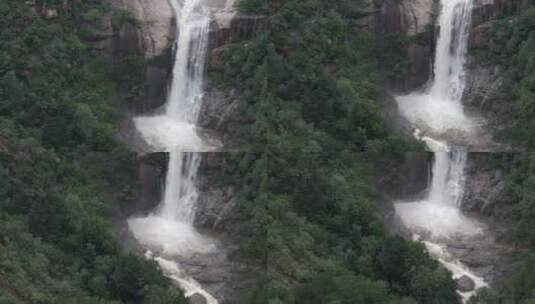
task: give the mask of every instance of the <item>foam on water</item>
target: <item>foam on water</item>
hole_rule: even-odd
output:
[[[166,115],[162,115],[160,116],[147,116],[139,117],[134,119],[137,128],[147,143],[154,151],[165,152],[181,152],[204,151],[210,151],[212,148],[206,145],[199,136],[195,125],[184,121],[178,121],[171,117]]]
[[[195,294],[198,294],[202,296],[206,299],[206,304],[218,304],[218,301],[212,295],[207,292],[202,287],[197,281],[192,278],[188,276],[179,268],[175,262],[166,259],[161,257],[153,258],[160,266],[165,275],[167,276],[177,283],[184,290],[184,294],[187,298]],[[149,256],[151,255],[149,252]]]
[[[476,123],[469,117],[465,114],[461,103],[450,100],[442,100],[430,94],[424,93],[415,93],[404,96],[398,96],[397,100],[401,114],[405,116],[414,127],[424,131],[424,133],[436,135],[454,132],[461,132],[470,135],[475,131]]]
[[[431,256],[438,260],[442,264],[450,271],[452,272],[454,280],[463,276],[467,276],[474,281],[475,287],[473,291],[467,292],[460,292],[463,299],[463,302],[467,302],[477,291],[479,289],[484,287],[488,287],[488,284],[479,276],[475,274],[467,267],[457,260],[451,257],[448,253],[444,246],[437,244],[425,241],[423,242]]]
[[[426,198],[422,200],[413,202],[399,202],[394,205],[397,214],[402,221],[404,225],[414,232],[420,235],[424,235],[429,239],[438,240],[452,238],[458,238],[476,235],[483,231],[483,226],[476,221],[465,216],[459,208],[464,192],[464,172],[466,164],[466,152],[436,152],[432,170],[433,174],[432,178],[432,182]]]
[[[214,250],[216,246],[214,242],[198,233],[192,226],[187,223],[182,222],[156,215],[152,215],[147,217],[132,218],[128,220],[129,227],[139,242],[146,247],[151,248],[153,252],[158,252],[165,256],[176,256],[187,257],[196,254],[208,253]]]
[[[438,36],[434,66],[434,79],[423,92],[416,92],[408,95],[396,97],[400,111],[414,126],[424,133],[434,137],[451,132],[462,133],[467,137],[474,136],[475,128],[477,124],[474,119],[466,115],[461,103],[466,83],[466,71],[465,67],[468,44],[469,29],[471,24],[472,0],[442,0],[441,5],[441,12],[439,18],[440,31]]]
[[[137,128],[147,143],[154,151],[169,152],[169,160],[166,175],[164,195],[161,203],[151,214],[128,219],[129,228],[139,243],[163,256],[146,255],[150,258],[154,258],[161,266],[165,274],[174,280],[185,292],[187,297],[197,293],[203,296],[209,304],[215,304],[219,302],[205,290],[192,278],[181,269],[178,262],[166,259],[163,257],[188,257],[198,254],[206,254],[216,249],[215,243],[195,230],[194,225],[195,209],[198,198],[197,177],[201,156],[199,152],[210,151],[197,132],[196,126],[203,97],[203,77],[210,22],[209,13],[201,0],[171,0],[170,2],[176,14],[178,38],[175,47],[175,61],[173,69],[173,80],[163,115],[139,117],[134,120]]]

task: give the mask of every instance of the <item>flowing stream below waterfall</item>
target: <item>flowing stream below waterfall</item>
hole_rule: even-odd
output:
[[[487,229],[484,224],[476,219],[463,214],[460,207],[463,198],[465,183],[468,142],[480,136],[482,123],[480,119],[466,114],[461,102],[466,84],[466,62],[468,39],[472,13],[473,0],[442,0],[438,23],[439,28],[434,65],[434,78],[424,90],[396,98],[401,113],[414,126],[415,136],[426,143],[430,151],[434,152],[431,181],[425,198],[417,201],[405,202],[395,202],[395,210],[403,225],[411,231],[413,239],[423,242],[431,255],[453,273],[454,278],[469,277],[475,286],[474,290],[460,292],[465,303],[479,288],[489,286],[482,276],[456,258],[451,249],[461,244],[477,243],[481,239],[486,237]]]
[[[128,224],[131,231],[139,243],[146,248],[146,257],[157,261],[165,275],[175,281],[184,291],[187,298],[195,294],[202,296],[210,304],[218,304],[217,300],[186,272],[180,262],[197,255],[208,254],[218,250],[216,241],[199,233],[194,227],[195,209],[198,198],[197,177],[201,156],[199,152],[213,150],[198,134],[196,127],[203,96],[203,82],[205,61],[211,17],[209,9],[205,7],[202,0],[170,0],[176,16],[178,37],[175,46],[175,60],[173,70],[173,78],[164,113],[160,115],[138,117],[134,119],[136,127],[147,142],[155,151],[168,152],[168,161],[163,198],[158,207],[148,215],[129,218]]]

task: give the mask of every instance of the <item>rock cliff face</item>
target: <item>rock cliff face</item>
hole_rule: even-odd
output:
[[[380,13],[378,23],[381,30],[388,33],[402,33],[410,36],[425,32],[431,26],[433,26],[434,18],[434,11],[435,4],[433,0],[406,0],[402,1],[392,0],[385,0],[380,7]]]
[[[476,27],[481,24],[494,19],[499,18],[507,14],[513,14],[518,13],[530,6],[535,4],[534,0],[475,0],[474,5],[473,19],[473,23]]]
[[[430,181],[431,157],[431,153],[421,152],[416,153],[391,153],[375,155],[370,155],[369,157],[374,169],[375,175],[375,182],[377,191],[378,213],[378,217],[389,232],[411,238],[411,232],[401,223],[400,218],[396,216],[393,203],[396,201],[409,201],[424,197],[426,193]]]
[[[433,57],[434,43],[434,27],[438,5],[436,1],[432,0],[406,0],[402,1],[392,0],[385,0],[380,5],[376,19],[375,27],[377,32],[386,37],[389,35],[401,35],[409,38],[406,43],[405,48],[405,56],[408,61],[408,66],[405,77],[401,77],[401,79],[391,80],[387,85],[389,90],[397,92],[409,92],[425,84],[431,76],[431,66]]]
[[[137,27],[131,25],[121,29],[121,37],[129,41],[125,42],[129,51],[136,50],[147,58],[151,58],[163,55],[174,41],[175,33],[174,18],[173,11],[168,0],[108,0],[113,7],[130,12],[139,23]]]
[[[468,63],[467,84],[465,94],[464,103],[468,108],[483,114],[486,119],[488,124],[488,128],[492,129],[496,135],[502,130],[508,129],[514,122],[516,113],[518,113],[517,104],[511,97],[504,94],[501,88],[503,81],[503,68],[496,64],[482,61],[473,50],[480,49],[486,49],[490,44],[490,31],[495,20],[508,16],[512,16],[521,12],[526,9],[535,5],[535,1],[531,0],[475,0],[473,16],[473,24],[470,37],[470,47],[471,51],[468,58]],[[503,149],[509,149],[512,147],[503,147]]]
[[[238,296],[243,291],[252,288],[256,278],[250,278],[240,255],[240,243],[242,232],[234,190],[231,186],[214,183],[210,177],[224,166],[224,153],[203,153],[198,182],[200,196],[197,204],[195,225],[201,231],[219,241],[219,250],[212,254],[195,256],[182,262],[184,269],[216,297],[222,304],[239,302]],[[130,12],[137,20],[136,24],[124,24],[114,30],[110,48],[115,59],[120,60],[131,55],[140,55],[147,59],[145,91],[146,97],[142,104],[134,107],[124,107],[125,112],[133,116],[156,111],[165,101],[167,86],[170,80],[173,62],[172,43],[175,37],[175,20],[167,0],[108,0],[116,7]],[[154,209],[161,200],[167,164],[167,153],[153,153],[140,158],[138,167],[139,193],[137,201],[116,207],[117,231],[125,246],[134,250],[141,250],[130,234],[124,220],[134,214],[145,214]],[[211,27],[206,67],[208,71],[219,68],[221,52],[233,41],[250,37],[265,28],[265,18],[261,16],[238,14],[233,7],[234,1],[205,0],[214,18]],[[200,128],[213,133],[224,142],[226,150],[239,148],[234,126],[239,123],[238,106],[239,91],[233,90],[220,90],[206,79],[204,97],[199,124]],[[123,125],[123,137],[135,151],[145,151],[131,120],[126,120]]]
[[[175,18],[172,8],[167,0],[107,0],[110,5],[117,9],[129,12],[136,22],[127,22],[114,26],[111,52],[116,61],[124,60],[130,56],[143,56],[147,61],[145,70],[144,97],[143,101],[135,104],[121,102],[120,106],[125,113],[133,115],[152,111],[164,103],[167,92],[167,87],[172,67],[172,56],[171,47],[176,35]]]
[[[506,177],[503,171],[492,165],[492,153],[470,153],[467,160],[465,192],[461,204],[461,209],[468,214],[478,217],[486,226],[487,231],[485,235],[489,236],[486,241],[476,242],[459,249],[460,260],[470,266],[474,267],[489,279],[491,284],[498,283],[509,277],[516,271],[518,266],[511,258],[514,251],[514,245],[516,220],[517,206],[512,201],[506,190]]]
[[[492,164],[491,155],[487,153],[470,153],[467,163],[465,193],[462,203],[461,208],[468,212],[473,212],[485,217],[489,217],[502,222],[505,222],[513,218],[514,211],[514,205],[509,202],[510,199],[506,192],[506,179],[504,173],[501,169],[495,168]]]
[[[241,124],[239,112],[239,100],[240,92],[234,89],[224,90],[219,88],[207,78],[206,82],[204,98],[199,120],[199,126],[215,133],[216,137],[222,141],[224,151],[230,151],[239,150],[242,144],[241,135],[236,132],[241,128],[236,127]],[[265,16],[261,16],[239,13],[228,7],[224,9],[215,11],[209,38],[209,48],[207,56],[207,72],[217,71],[223,68],[221,56],[228,47],[229,43],[249,38],[266,29],[266,20]]]

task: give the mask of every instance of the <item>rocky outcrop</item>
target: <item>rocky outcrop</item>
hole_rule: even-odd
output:
[[[175,33],[175,18],[172,8],[167,0],[108,0],[113,7],[130,12],[137,21],[137,25],[129,25],[121,29],[123,38],[131,41],[125,42],[129,46],[129,50],[137,50],[147,58],[151,58],[163,55],[174,41]]]
[[[469,58],[465,95],[463,102],[467,110],[482,115],[485,119],[486,128],[493,131],[495,137],[501,133],[501,131],[506,130],[513,126],[518,112],[518,104],[508,95],[504,91],[502,86],[503,82],[503,72],[500,66],[492,64],[482,64],[475,55]],[[496,151],[507,151],[516,148],[500,144],[493,148]]]
[[[517,14],[534,5],[535,1],[531,0],[475,0],[473,12],[473,23],[470,35],[470,53],[468,57],[466,89],[463,102],[469,111],[480,113],[486,120],[486,128],[492,130],[496,141],[500,141],[499,135],[505,130],[510,129],[517,119],[517,113],[519,113],[518,104],[512,97],[504,92],[503,87],[504,80],[502,67],[477,54],[482,53],[491,46],[491,30],[495,20]],[[505,151],[519,148],[502,144],[494,150]]]
[[[206,304],[207,302],[207,300],[201,295],[197,293],[188,298],[188,303],[191,304]]]
[[[490,20],[496,19],[504,16],[510,14],[515,14],[520,12],[531,6],[535,5],[535,1],[531,0],[474,0],[473,19],[473,25],[477,26]]]
[[[415,196],[419,196],[426,191],[429,183],[432,154],[425,152],[407,152],[405,153],[390,153],[386,155],[381,154],[376,157],[370,156],[373,161],[377,179],[377,188],[380,195],[384,195],[401,200],[413,200]]]
[[[204,95],[203,105],[199,119],[199,127],[212,131],[214,136],[220,140],[223,146],[220,150],[225,152],[238,151],[243,147],[243,135],[238,132],[242,129],[238,127],[242,122],[239,114],[240,106],[239,92],[234,89],[222,89],[208,82]]]
[[[237,133],[241,128],[237,127],[242,123],[239,116],[240,94],[236,89],[223,89],[218,87],[208,78],[206,83],[203,102],[198,123],[199,127],[213,132],[216,137],[222,141],[223,145],[222,151],[232,151],[239,150],[243,143],[241,142],[242,134]],[[212,7],[212,10],[214,18],[210,29],[206,71],[209,73],[219,71],[224,68],[223,65],[222,55],[228,47],[229,43],[253,37],[260,32],[266,29],[266,25],[267,20],[265,16],[238,13],[233,7],[233,1],[231,0],[222,8]]]
[[[402,1],[394,0],[385,0],[381,6],[378,24],[379,29],[387,33],[401,33],[410,36],[426,32],[434,23],[434,9],[435,5],[433,0],[406,0]]]
[[[176,22],[172,7],[167,0],[106,0],[116,10],[110,21],[113,32],[113,37],[110,41],[111,47],[111,54],[116,62],[122,62],[132,57],[142,57],[146,59],[143,89],[143,96],[140,101],[133,103],[125,101],[129,91],[119,83],[119,88],[121,99],[120,106],[125,113],[135,115],[150,112],[164,104],[167,93],[167,89],[172,67],[172,44],[176,35]]]
[[[406,44],[406,52],[405,57],[408,61],[408,67],[406,71],[406,75],[398,79],[390,79],[388,85],[389,89],[398,92],[409,92],[425,84],[431,76],[431,72],[434,44],[434,26],[436,15],[436,11],[438,7],[436,1],[430,0],[407,0],[403,1],[391,0],[385,0],[381,5],[379,12],[376,17],[376,31],[383,36],[388,37],[388,35],[405,36],[410,37]]]
[[[199,228],[209,230],[233,239],[239,238],[240,230],[239,222],[240,224],[238,205],[235,194],[234,187],[226,183],[218,184],[216,175],[221,173],[226,165],[228,153],[204,153],[201,164],[199,169],[200,173],[198,184],[200,196],[197,205],[195,221],[195,225]]]
[[[475,282],[469,277],[466,274],[455,280],[457,289],[458,290],[462,292],[469,292],[475,289]]]
[[[252,37],[257,33],[266,29],[266,17],[250,14],[231,12],[221,12],[214,14],[215,18],[211,25],[211,29],[209,41],[209,48],[211,51],[231,42]]]
[[[411,239],[411,232],[403,224],[395,212],[393,202],[417,200],[426,194],[430,176],[431,154],[424,152],[416,152],[414,153],[392,153],[373,155],[369,155],[370,163],[372,163],[374,169],[375,183],[378,195],[377,200],[377,216],[385,226],[389,232]]]
[[[506,183],[504,174],[501,169],[492,166],[492,156],[487,153],[470,153],[467,163],[465,192],[461,206],[462,210],[501,220],[507,220],[514,213],[514,209],[511,209],[512,206],[508,202],[505,190]]]

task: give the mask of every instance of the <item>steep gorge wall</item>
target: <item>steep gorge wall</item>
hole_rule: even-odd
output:
[[[116,61],[124,60],[130,56],[139,56],[146,59],[143,91],[144,95],[143,100],[133,104],[123,101],[121,107],[128,113],[137,114],[149,112],[162,105],[165,101],[167,87],[172,67],[172,44],[176,35],[175,18],[172,8],[167,0],[107,0],[115,8],[129,12],[136,22],[126,22],[114,29],[115,33],[113,41],[113,55]]]
[[[531,0],[475,0],[475,4],[473,16],[473,24],[470,37],[470,52],[468,60],[468,75],[467,84],[464,101],[467,107],[483,114],[488,123],[488,127],[492,129],[497,134],[513,125],[515,117],[516,107],[516,102],[503,93],[502,85],[504,80],[503,74],[504,68],[498,64],[481,59],[481,50],[486,50],[490,47],[491,41],[491,30],[495,21],[504,17],[517,15],[529,8],[535,6],[535,1]]]
[[[198,184],[200,194],[196,210],[195,226],[201,231],[217,239],[220,245],[219,251],[207,257],[195,257],[189,260],[186,266],[190,274],[208,290],[217,297],[222,304],[238,302],[238,296],[245,290],[252,289],[251,285],[255,283],[256,278],[250,278],[239,252],[242,235],[237,204],[233,186],[215,183],[211,176],[220,171],[224,165],[224,153],[204,153],[199,171]],[[176,19],[167,0],[109,0],[114,7],[128,11],[136,20],[135,24],[127,23],[113,29],[114,35],[109,44],[110,51],[116,60],[121,60],[130,56],[143,56],[146,60],[144,92],[146,97],[139,104],[131,105],[121,102],[122,109],[129,116],[155,113],[164,104],[168,85],[172,76],[173,58],[172,45],[176,35],[175,30]],[[132,202],[124,202],[115,208],[116,230],[126,247],[136,251],[141,250],[137,242],[130,234],[125,219],[135,214],[146,214],[160,204],[167,167],[167,153],[152,153],[138,157],[138,197]],[[206,66],[207,71],[220,68],[222,52],[234,41],[247,38],[264,29],[265,24],[262,16],[237,13],[231,2],[224,5],[225,1],[207,1],[214,19],[211,25]],[[239,124],[238,107],[239,92],[235,90],[223,90],[218,88],[206,77],[204,98],[198,127],[213,133],[222,140],[227,151],[236,146],[232,130],[239,129],[233,126]],[[133,149],[142,153],[144,149],[131,119],[126,119],[121,129],[121,136]]]
[[[209,77],[210,73],[220,71],[224,68],[222,56],[231,43],[250,38],[267,29],[266,17],[257,15],[237,12],[236,9],[228,9],[214,13],[214,20],[211,25],[208,50],[206,71],[207,73],[203,104],[200,115],[199,122],[199,127],[212,131],[223,142],[223,151],[232,151],[239,150],[243,143],[241,139],[242,135],[237,133],[240,130],[241,118],[239,114],[239,100],[240,92],[234,89],[223,89],[218,87]]]
[[[432,0],[405,0],[401,1],[393,0],[385,0],[381,5],[378,13],[376,17],[376,32],[385,37],[395,35],[399,38],[405,37],[404,42],[405,53],[403,57],[408,61],[407,68],[404,75],[398,75],[400,78],[393,80],[391,79],[387,85],[390,90],[401,92],[409,92],[425,84],[431,76],[431,67],[434,45],[434,25],[436,16],[437,2]]]

